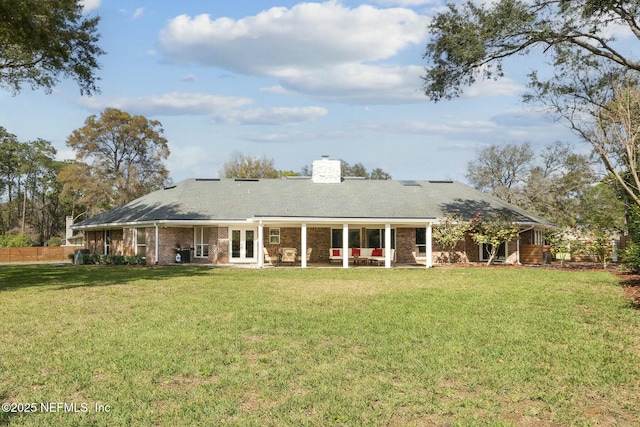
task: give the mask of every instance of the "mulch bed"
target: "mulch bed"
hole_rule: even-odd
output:
[[[625,291],[625,295],[637,309],[640,309],[640,274],[636,274],[627,272],[620,272],[618,271],[613,273],[620,277],[622,287]]]

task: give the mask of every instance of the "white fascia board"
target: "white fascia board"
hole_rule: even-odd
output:
[[[129,228],[152,227],[156,225],[161,226],[185,227],[200,226],[210,226],[230,224],[243,224],[252,223],[252,220],[248,219],[249,220],[167,220],[145,221],[122,222],[116,223],[111,223],[95,224],[84,226],[71,226],[72,229],[81,231],[120,228]]]
[[[387,223],[392,224],[414,224],[437,223],[436,218],[367,218],[345,217],[333,217],[329,218],[325,217],[268,217],[256,217],[254,221],[262,221],[266,223],[296,223],[319,224],[383,224]]]

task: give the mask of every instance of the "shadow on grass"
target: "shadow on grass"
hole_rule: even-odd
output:
[[[620,279],[620,283],[624,290],[626,296],[629,300],[631,304],[635,309],[640,310],[640,275],[636,274],[626,273],[622,273],[618,274]]]
[[[86,266],[64,265],[26,265],[22,266],[10,265],[8,266],[0,266],[0,292],[42,286],[53,286],[60,290],[81,287],[105,286],[125,284],[137,280],[163,280],[182,277],[190,277],[209,274],[211,267],[194,265],[186,266],[141,267],[121,266]]]

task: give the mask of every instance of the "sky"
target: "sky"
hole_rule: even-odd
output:
[[[111,107],[161,122],[171,153],[166,163],[174,183],[189,178],[218,178],[223,165],[237,153],[272,159],[277,170],[299,171],[324,155],[351,163],[361,163],[369,170],[381,168],[395,179],[451,179],[464,182],[468,164],[482,148],[495,144],[529,142],[535,150],[556,141],[576,141],[567,128],[521,102],[528,72],[540,65],[530,56],[507,62],[505,79],[477,83],[456,100],[432,103],[422,91],[429,20],[445,6],[440,0],[337,0],[300,2],[287,0],[189,1],[147,0],[84,0],[85,14],[100,16],[100,47],[108,53],[100,58],[99,87],[101,92],[90,97],[82,96],[74,80],[62,80],[51,94],[25,86],[17,95],[0,90],[0,124],[24,142],[42,138],[52,142],[61,160],[75,158],[65,141],[70,134],[83,126],[85,119]]]

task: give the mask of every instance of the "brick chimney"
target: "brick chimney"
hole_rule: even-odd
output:
[[[312,182],[317,183],[341,183],[341,160],[330,160],[328,155],[323,155],[321,160],[315,160],[312,164]]]

